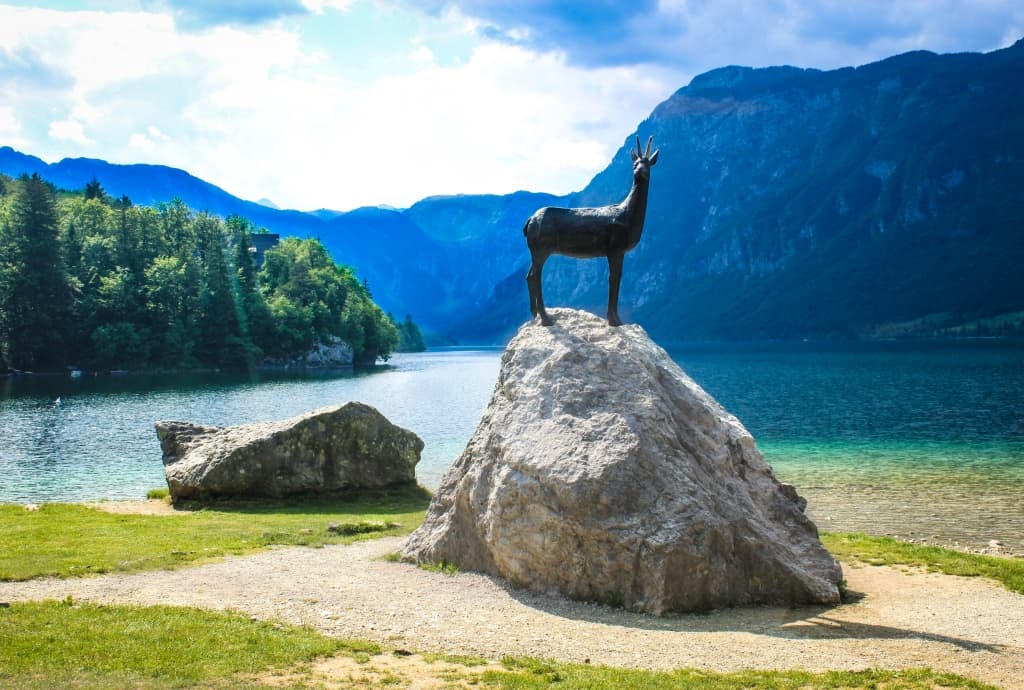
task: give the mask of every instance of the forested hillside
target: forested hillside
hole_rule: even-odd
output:
[[[251,222],[235,215],[226,219],[192,210],[180,201],[137,207],[125,196],[111,199],[98,182],[89,183],[83,193],[60,192],[36,174],[15,179],[0,175],[0,369],[51,370],[67,366],[95,369],[150,367],[254,367],[268,357],[287,360],[305,353],[317,342],[339,337],[353,347],[357,364],[388,357],[399,343],[399,328],[373,301],[367,289],[350,268],[336,264],[319,240],[288,238],[266,253],[263,265],[257,272],[250,250]]]

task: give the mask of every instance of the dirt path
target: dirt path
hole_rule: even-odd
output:
[[[1024,688],[1024,597],[983,579],[901,571],[890,567],[844,567],[850,590],[863,596],[857,602],[832,608],[751,608],[658,618],[511,589],[495,579],[469,572],[448,576],[381,559],[384,554],[400,549],[401,538],[387,538],[343,546],[282,548],[187,569],[67,580],[51,579],[0,583],[0,600],[9,601],[67,597],[95,602],[187,605],[241,610],[256,617],[309,625],[329,635],[376,640],[389,647],[484,656],[493,659],[509,654],[653,669],[688,667],[722,671],[750,668],[807,670],[929,667],[961,674],[1008,688]]]

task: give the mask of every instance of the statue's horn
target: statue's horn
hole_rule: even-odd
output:
[[[646,148],[646,150],[643,155],[644,158],[648,158],[650,153],[653,140],[653,136],[650,136]],[[639,145],[639,138],[638,143]]]

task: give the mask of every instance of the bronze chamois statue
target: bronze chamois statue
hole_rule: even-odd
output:
[[[609,265],[609,298],[607,316],[609,325],[618,326],[622,324],[617,308],[624,254],[634,248],[641,239],[648,198],[650,168],[656,164],[659,152],[650,153],[653,137],[647,143],[646,151],[641,152],[639,135],[636,138],[637,149],[630,152],[633,163],[633,184],[626,198],[619,204],[594,208],[571,208],[545,207],[534,213],[526,223],[523,231],[531,256],[531,265],[526,279],[529,291],[532,316],[539,316],[544,327],[553,324],[545,309],[542,292],[542,269],[549,256],[556,254],[577,258],[591,258],[606,257]]]

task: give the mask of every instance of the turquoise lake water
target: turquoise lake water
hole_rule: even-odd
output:
[[[809,502],[808,512],[824,530],[857,530],[975,546],[997,538],[1011,551],[1024,552],[1024,343],[994,342],[826,345],[811,343],[683,348],[672,353],[683,369],[747,426],[781,479],[795,484]],[[319,407],[358,399],[373,405],[394,422],[417,432],[427,443],[418,470],[419,481],[432,489],[471,436],[497,379],[499,349],[441,351],[394,357],[389,365],[371,373],[340,373],[301,376],[224,374],[99,377],[33,377],[0,379],[0,502],[141,498],[149,488],[164,486],[160,449],[152,425],[158,419],[179,419],[223,425],[289,417]]]

